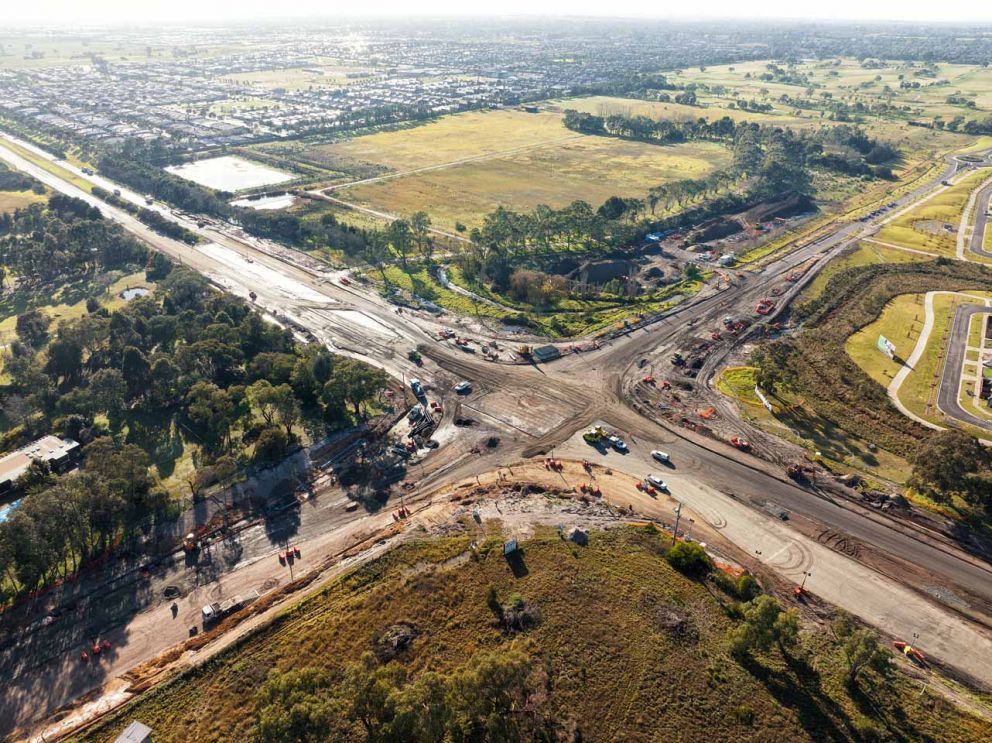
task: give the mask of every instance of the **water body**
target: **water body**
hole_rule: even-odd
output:
[[[135,298],[147,295],[150,293],[150,289],[143,287],[133,287],[124,290],[119,294],[120,298],[129,301]]]
[[[181,165],[165,167],[166,171],[204,186],[233,193],[244,190],[293,180],[295,176],[291,173],[272,168],[250,160],[235,156],[222,156],[189,162]]]
[[[288,208],[294,205],[298,198],[289,192],[283,194],[268,196],[260,198],[248,198],[238,199],[229,203],[233,206],[250,208],[256,210],[276,210]]]

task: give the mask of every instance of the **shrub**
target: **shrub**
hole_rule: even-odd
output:
[[[713,570],[713,563],[710,557],[700,545],[694,542],[678,542],[666,552],[666,558],[673,567],[686,575],[696,578],[703,578]]]

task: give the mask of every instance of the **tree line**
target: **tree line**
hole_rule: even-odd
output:
[[[141,193],[146,193],[189,212],[232,221],[256,237],[275,240],[299,247],[329,246],[341,249],[350,255],[358,255],[366,248],[372,232],[339,223],[333,215],[326,213],[315,219],[290,212],[263,210],[232,206],[229,202],[233,194],[213,190],[191,182],[162,169],[162,165],[179,161],[181,150],[171,147],[161,140],[154,140],[147,143],[128,139],[117,149],[105,151],[99,159],[99,169],[102,174]]]
[[[67,250],[60,237],[85,227],[85,253],[101,267],[133,267],[134,258],[146,261],[147,280],[158,283],[154,291],[111,311],[92,298],[82,316],[63,320],[53,327],[47,313],[29,309],[16,316],[16,336],[1,357],[7,381],[0,390],[5,427],[0,442],[8,450],[53,431],[83,444],[83,472],[55,479],[42,466],[32,466],[19,486],[27,495],[5,530],[8,547],[0,555],[1,568],[25,590],[72,571],[83,561],[114,544],[134,538],[140,525],[146,528],[165,508],[160,489],[148,475],[151,461],[166,467],[190,444],[196,443],[198,471],[188,483],[195,496],[214,477],[239,465],[266,465],[280,461],[297,439],[301,424],[317,434],[365,417],[387,383],[384,373],[355,360],[334,356],[321,346],[297,344],[289,330],[267,322],[246,302],[213,289],[204,278],[127,238],[120,229],[82,201],[53,196],[47,208],[20,209],[6,224],[5,257],[24,268],[32,245],[53,264],[52,250]],[[49,528],[50,509],[58,507],[59,519],[75,519],[70,530]],[[123,257],[110,249],[121,242],[128,247]],[[120,259],[104,264],[98,258],[110,254]]]
[[[61,195],[52,195],[47,205],[35,204],[0,215],[0,271],[9,270],[27,284],[38,285],[60,280],[69,280],[142,262],[146,255],[145,247],[111,222],[104,219],[98,209],[79,199]]]
[[[825,126],[813,131],[798,132],[752,121],[736,122],[727,116],[712,120],[704,118],[682,120],[654,119],[647,116],[614,114],[601,116],[569,109],[564,113],[563,122],[565,127],[582,133],[623,138],[665,144],[675,144],[689,141],[704,140],[722,142],[735,149],[735,169],[746,171],[749,160],[757,157],[756,149],[766,150],[777,141],[797,142],[790,156],[801,156],[805,164],[851,175],[890,178],[892,173],[887,164],[899,157],[899,151],[891,145],[872,138],[860,127],[848,125]]]

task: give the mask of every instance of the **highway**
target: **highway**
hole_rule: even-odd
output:
[[[842,249],[876,232],[882,222],[946,189],[939,182],[955,176],[961,165],[951,158],[944,174],[898,198],[886,217],[870,222],[847,222],[776,259],[732,287],[684,303],[670,316],[590,352],[571,356],[543,367],[488,363],[435,342],[430,334],[439,324],[430,317],[393,310],[373,293],[347,289],[335,283],[335,273],[322,267],[302,264],[293,250],[238,234],[235,227],[214,224],[198,229],[195,218],[156,206],[167,217],[203,235],[211,242],[192,248],[152,232],[134,218],[1,146],[0,157],[60,192],[86,200],[153,247],[198,270],[219,285],[245,298],[254,290],[258,307],[278,320],[310,333],[333,349],[376,364],[396,376],[472,380],[476,389],[465,403],[476,406],[502,432],[499,450],[476,457],[455,457],[450,465],[426,477],[412,500],[428,498],[432,488],[565,446],[582,429],[599,420],[624,432],[642,445],[667,449],[677,464],[678,477],[707,494],[702,512],[742,550],[791,578],[800,570],[818,571],[822,564],[836,577],[849,564],[850,581],[823,596],[895,635],[911,637],[921,623],[905,611],[879,612],[878,586],[902,590],[929,606],[927,624],[941,628],[941,639],[923,650],[964,670],[992,689],[992,663],[975,663],[975,649],[988,647],[987,631],[923,596],[930,585],[992,605],[992,573],[988,565],[934,535],[839,498],[798,487],[772,466],[721,443],[655,422],[633,408],[627,391],[638,360],[680,341],[727,314],[750,314],[756,300],[786,274],[807,263],[806,281]],[[817,549],[806,549],[808,537],[768,513],[769,502],[792,513],[798,522],[810,522],[823,540]],[[353,515],[338,514],[321,525],[332,532],[350,526]],[[406,351],[417,347],[429,361],[420,371],[405,359]],[[536,400],[531,421],[521,421],[520,400]],[[780,555],[797,550],[803,559],[784,563]],[[172,639],[152,642],[144,650],[164,649]],[[800,287],[800,283],[779,299],[779,310]],[[916,568],[912,579],[900,574],[900,564]],[[122,188],[122,196],[143,203],[144,197]],[[120,187],[96,176],[91,179],[109,190]],[[761,530],[741,527],[751,522],[765,524]],[[892,571],[875,572],[887,563]]]

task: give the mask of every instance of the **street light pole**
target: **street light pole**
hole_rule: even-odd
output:
[[[803,578],[800,586],[800,590],[803,590],[806,582],[807,578],[811,577],[811,572],[805,571],[803,573],[804,577]]]
[[[673,533],[673,547],[677,541],[678,530],[681,514],[682,503],[680,500],[675,510],[676,512],[676,520]]]

